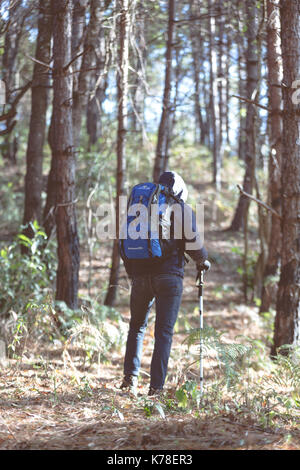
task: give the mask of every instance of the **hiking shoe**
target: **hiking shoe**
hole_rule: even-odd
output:
[[[137,389],[138,379],[136,376],[132,375],[125,375],[123,379],[123,381],[120,387],[122,389],[126,389],[135,396],[137,395]]]
[[[162,396],[163,392],[163,389],[158,389],[151,387],[150,388],[148,394],[148,396],[154,397],[152,398],[158,397],[158,398]]]

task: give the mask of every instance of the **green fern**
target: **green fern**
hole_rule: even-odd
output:
[[[292,387],[300,393],[300,346],[294,345],[285,345],[278,349],[278,353],[283,352],[286,354],[278,354],[274,360],[274,364],[275,366],[272,375],[272,379],[277,385],[288,387]]]
[[[205,327],[201,330],[199,329],[192,330],[184,341],[186,342],[189,348],[194,345],[200,345],[200,341],[202,340],[202,348],[204,355],[212,351],[216,353],[220,366],[224,372],[226,383],[228,387],[232,386],[237,380],[239,376],[239,371],[244,362],[245,358],[249,356],[252,351],[252,347],[250,344],[232,343],[228,344],[222,340],[223,332],[219,332],[211,327]]]

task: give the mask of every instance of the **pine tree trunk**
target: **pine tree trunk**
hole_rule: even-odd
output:
[[[86,33],[84,44],[84,54],[82,58],[81,67],[78,79],[78,85],[73,94],[73,118],[74,140],[75,148],[78,148],[80,141],[82,118],[82,116],[86,114],[87,105],[89,96],[89,89],[91,70],[89,69],[96,67],[96,63],[97,57],[96,53],[99,45],[99,39],[101,39],[102,17],[102,0],[91,0],[90,5],[90,18]]]
[[[48,177],[47,182],[47,196],[45,206],[43,212],[43,227],[48,239],[49,239],[54,231],[56,222],[55,221],[55,213],[57,190],[57,180],[56,176],[57,172],[57,161],[54,157],[55,145],[55,137],[53,134],[54,110],[52,105],[52,113],[51,120],[48,132],[48,141],[51,151],[52,158],[51,159],[51,166]]]
[[[136,14],[133,23],[135,42],[134,54],[135,56],[135,69],[133,81],[134,81],[133,91],[131,99],[132,101],[132,106],[131,129],[138,134],[142,133],[142,139],[144,139],[144,121],[145,99],[145,80],[146,82],[145,70],[147,58],[146,36],[147,34],[147,24],[145,12],[145,5],[144,1],[139,1],[136,7]]]
[[[89,137],[89,141],[88,148],[90,149],[92,145],[96,144],[102,133],[102,124],[101,120],[102,114],[102,106],[106,96],[107,81],[106,60],[106,41],[103,28],[100,28],[99,31],[97,48],[96,52],[97,56],[95,66],[96,70],[91,72],[90,78],[88,102],[87,107],[87,118],[86,123],[87,133]]]
[[[220,109],[218,105],[218,93],[217,70],[217,63],[216,40],[215,41],[216,33],[216,21],[212,14],[212,1],[208,0],[208,4],[210,15],[208,26],[209,46],[209,64],[210,86],[210,103],[209,107],[210,111],[210,118],[212,134],[213,170],[213,182],[215,185],[217,190],[219,190],[221,186],[221,170],[222,164],[220,144],[221,123],[220,114]]]
[[[52,132],[53,158],[56,163],[56,196],[55,213],[57,232],[58,254],[58,261],[56,295],[56,299],[63,301],[71,308],[76,309],[78,304],[79,245],[75,207],[75,165],[72,122],[72,90],[73,86],[72,67],[67,67],[71,59],[72,0],[51,0],[53,19],[53,50],[54,62],[53,85],[53,116],[51,134]]]
[[[230,31],[227,31],[226,52],[226,66],[225,64],[226,72],[225,70],[226,78],[226,85],[225,118],[226,139],[226,143],[229,148],[230,144],[230,140],[231,142],[230,135],[230,102],[229,104],[230,98],[230,83],[231,85],[230,77],[230,70],[231,60],[230,55],[231,49],[233,42],[232,40]]]
[[[78,86],[80,71],[83,59],[83,55],[81,54],[84,48],[84,43],[86,35],[86,13],[88,2],[88,0],[73,0],[72,27],[72,59],[77,58],[73,63],[73,94],[75,94],[78,89]]]
[[[116,225],[117,229],[116,238],[113,244],[112,263],[110,275],[109,286],[104,304],[111,306],[115,303],[117,293],[117,289],[119,277],[120,260],[119,249],[119,226],[120,204],[120,197],[126,193],[124,188],[126,167],[125,146],[126,142],[127,124],[128,81],[129,39],[129,19],[128,0],[117,0],[118,12],[120,12],[119,21],[119,41],[117,77],[118,116],[117,151],[117,170],[116,179],[117,183],[116,194]]]
[[[176,0],[169,0],[168,5],[169,6],[168,10],[169,14],[168,19],[168,36],[166,52],[166,62],[165,77],[163,101],[161,118],[158,133],[158,135],[155,160],[153,174],[153,181],[157,183],[164,167],[164,161],[166,157],[166,144],[168,137],[168,133],[170,114],[170,104],[172,81],[172,66],[173,46],[174,24],[176,5]]]
[[[88,141],[88,151],[91,151],[91,146],[95,145],[102,134],[102,121],[101,121],[103,110],[103,103],[105,99],[106,95],[105,93],[107,85],[107,81],[102,77],[100,85],[96,85],[99,76],[98,71],[91,80],[92,85],[94,89],[93,95],[89,97],[87,106],[86,119],[86,128],[89,140]],[[102,64],[97,67],[98,70],[102,69]]]
[[[256,4],[256,0],[246,0],[247,33],[247,51],[246,56],[247,78],[247,98],[253,99],[253,93],[257,90],[258,84],[258,62],[257,39]],[[246,137],[245,144],[245,155],[244,160],[246,165],[243,185],[243,190],[252,195],[254,181],[255,161],[255,126],[256,110],[253,104],[248,103],[247,110],[245,128]],[[249,198],[241,194],[238,203],[230,229],[236,231],[240,230],[244,225],[249,206]]]
[[[55,228],[55,209],[57,190],[57,182],[56,178],[57,170],[57,163],[56,159],[52,158],[50,171],[48,176],[47,189],[47,197],[43,213],[43,226],[48,238],[51,236]],[[87,2],[87,0],[74,0],[73,4],[72,19],[72,42],[71,44],[72,60],[83,51],[83,47],[85,26],[85,17]],[[73,69],[75,73],[73,73],[73,96],[75,97],[79,86],[79,78],[83,56],[79,56],[73,63]],[[48,135],[48,142],[53,156],[55,145],[55,140],[53,134],[53,109]],[[75,106],[75,99],[74,97],[73,108],[73,120],[74,122]],[[73,129],[73,137],[74,135],[74,127]],[[76,130],[75,133],[77,135]]]
[[[178,102],[179,91],[180,79],[182,75],[181,70],[180,51],[179,47],[176,47],[175,56],[175,62],[176,64],[174,74],[174,95],[172,101],[170,104],[170,112],[168,118],[165,147],[165,153],[164,151],[165,157],[162,172],[168,171],[169,166],[169,162],[171,142],[172,141],[173,133],[176,123],[176,110]],[[179,37],[175,39],[176,44],[177,43],[181,42]]]
[[[224,46],[225,38],[225,27],[224,23],[225,19],[225,12],[222,7],[222,0],[218,0],[217,8],[218,18],[217,24],[218,36],[217,64],[218,92],[218,101],[219,127],[220,125],[219,134],[219,145],[220,159],[222,164],[222,156],[224,152],[223,145],[224,138],[226,133],[226,97],[225,68],[225,50]]]
[[[236,0],[237,4],[236,6],[239,12],[237,20],[237,26],[236,41],[238,58],[237,62],[238,72],[238,96],[246,96],[246,78],[245,67],[244,65],[246,61],[246,48],[243,29],[245,21],[245,8],[243,0]],[[238,137],[238,144],[237,151],[239,159],[242,160],[245,158],[245,151],[246,133],[245,129],[246,115],[246,107],[245,103],[241,100],[239,100],[238,107],[239,122]]]
[[[245,126],[246,122],[246,105],[241,99],[239,102],[239,125],[238,148],[238,156],[241,161],[245,158],[246,132]],[[238,44],[238,57],[239,55],[238,64],[238,92],[239,96],[245,96],[246,92],[245,79],[244,81],[242,66],[244,57],[243,44],[239,37]]]
[[[280,280],[278,290],[274,337],[274,343],[270,354],[275,355],[279,347],[286,344],[293,345],[299,344],[300,338],[300,246],[299,242],[300,224],[299,214],[300,208],[300,106],[295,99],[293,84],[300,76],[300,5],[298,0],[285,0],[280,9],[281,19],[281,32],[283,67],[283,116],[282,161],[282,187],[281,191],[282,197],[282,235],[281,268]]]
[[[281,45],[280,38],[280,26],[279,9],[269,0],[267,0],[267,51],[268,73],[269,99],[269,106],[272,110],[269,116],[269,120],[271,151],[269,157],[269,193],[270,205],[277,213],[281,214],[281,153],[282,121],[280,112],[282,97],[281,87],[282,75]],[[264,285],[262,290],[260,312],[268,312],[273,301],[276,297],[276,288],[268,282],[268,276],[275,276],[278,270],[280,258],[281,244],[281,228],[280,219],[273,214],[271,217],[271,226],[268,250],[268,256],[264,272]]]
[[[23,224],[25,225],[36,220],[41,224],[41,205],[43,154],[43,148],[45,139],[46,119],[46,115],[48,102],[49,70],[39,63],[35,62],[33,74],[33,80],[31,96],[31,112],[26,161],[25,192],[25,198]],[[52,26],[51,5],[51,0],[40,0],[39,5],[39,14],[37,44],[35,59],[46,64],[50,63]],[[33,232],[30,226],[23,231],[29,237],[33,237]]]
[[[23,22],[22,2],[17,2],[10,0],[8,13],[9,15],[8,27],[5,35],[4,46],[4,50],[2,60],[2,77],[5,83],[6,89],[6,99],[5,101],[7,105],[11,104],[14,100],[15,94],[14,90],[17,88],[17,56],[22,32]],[[15,132],[9,132],[5,135],[3,144],[1,146],[2,155],[9,165],[13,165],[17,163],[18,140],[15,135]],[[11,129],[14,119],[13,117],[6,120],[6,128]]]
[[[197,25],[192,24],[190,30],[191,47],[192,51],[193,67],[194,84],[195,88],[194,96],[196,124],[196,142],[202,145],[206,144],[205,143],[205,136],[206,130],[201,108],[200,73],[200,68],[199,61],[202,59],[199,57],[202,47],[202,38],[201,29],[200,25],[196,24]],[[190,13],[189,11],[190,20],[194,22],[194,17],[196,17],[198,13],[199,9],[195,6],[195,0],[189,0],[189,5]]]

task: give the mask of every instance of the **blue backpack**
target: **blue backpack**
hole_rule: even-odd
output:
[[[121,256],[124,261],[129,260],[146,263],[150,264],[154,262],[160,261],[174,253],[177,246],[173,240],[164,239],[162,235],[164,224],[170,225],[170,219],[165,217],[167,209],[171,204],[172,198],[180,203],[180,199],[175,196],[169,188],[161,185],[147,182],[149,183],[141,183],[133,187],[129,199],[127,207],[127,218],[125,224],[122,229],[122,237],[119,242],[120,252]],[[156,210],[158,214],[158,223],[156,227],[151,226],[151,212],[154,204],[157,204]],[[139,206],[146,215],[146,221],[144,218],[143,228],[141,229],[138,217],[140,216]],[[130,226],[134,226],[137,234],[140,230],[142,235],[137,238],[131,236],[130,230]],[[129,210],[135,205],[132,212]],[[140,207],[141,203],[145,208]],[[136,227],[134,225],[136,220]]]

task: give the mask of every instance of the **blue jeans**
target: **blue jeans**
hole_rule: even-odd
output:
[[[167,372],[168,362],[170,354],[174,327],[177,318],[180,305],[183,287],[183,279],[173,274],[159,274],[154,276],[142,276],[133,278],[130,302],[131,317],[126,349],[124,365],[124,375],[133,375],[138,376],[141,362],[144,335],[147,326],[149,313],[155,300],[156,302],[155,341],[151,364],[150,377],[151,375],[150,386],[156,389],[162,389],[164,385]]]

